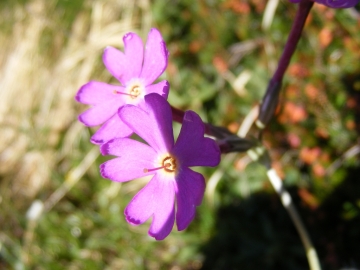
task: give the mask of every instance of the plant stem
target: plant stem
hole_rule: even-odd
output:
[[[320,270],[321,268],[316,250],[313,245],[305,227],[295,207],[290,194],[286,191],[283,185],[281,180],[274,169],[270,168],[267,172],[268,177],[275,190],[279,196],[284,207],[286,209],[290,216],[299,234],[304,247],[306,252],[306,254],[311,270]]]
[[[257,127],[261,129],[265,128],[270,121],[274,113],[278,103],[283,77],[285,72],[289,65],[291,58],[295,51],[298,43],[300,39],[304,26],[309,13],[313,5],[313,2],[309,0],[302,0],[299,4],[297,12],[289,35],[285,46],[283,52],[281,56],[276,70],[272,78],[269,82],[268,86],[260,107],[259,117],[256,123]]]

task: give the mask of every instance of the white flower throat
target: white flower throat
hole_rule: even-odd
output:
[[[135,104],[135,105],[142,99],[140,98],[144,98],[145,94],[145,88],[142,82],[138,80],[133,80],[133,81],[129,83],[126,87],[124,92],[114,90],[114,94],[118,94],[125,95],[128,97],[126,101],[127,104]]]

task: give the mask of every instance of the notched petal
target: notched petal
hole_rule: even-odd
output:
[[[146,86],[146,94],[156,93],[160,95],[164,98],[167,99],[169,94],[170,86],[169,82],[165,80],[162,81],[158,83]]]
[[[126,219],[130,224],[137,225],[141,224],[151,217],[153,217],[149,231],[149,235],[153,237],[157,240],[162,240],[171,232],[174,222],[175,217],[174,210],[174,206],[175,194],[173,181],[164,181],[156,174],[150,182],[141,190],[134,197],[126,208],[124,212]]]
[[[196,113],[191,111],[186,111],[184,117],[184,119],[178,139],[175,144],[173,151],[173,154],[181,160],[181,164],[188,167],[195,166],[217,166],[220,161],[220,157],[221,153],[219,147],[213,139],[207,138],[204,137],[204,125],[200,117]]]
[[[123,100],[123,97],[113,94],[117,91],[120,92],[124,92],[124,88],[120,86],[112,85],[106,83],[95,81],[90,81],[79,89],[75,97],[76,101],[84,104],[95,105],[102,103],[107,102],[113,99]]]
[[[127,126],[118,116],[115,112],[115,115],[113,116],[103,124],[91,138],[90,141],[95,144],[102,144],[107,142],[115,138],[121,138],[128,137],[133,133],[132,129]]]
[[[140,76],[145,80],[145,84],[148,85],[154,82],[165,70],[167,66],[168,60],[168,56],[169,54],[165,44],[160,33],[157,29],[153,28],[149,33],[145,49],[144,60],[142,71]]]
[[[84,125],[89,126],[95,126],[103,124],[105,122],[115,115],[119,107],[123,105],[121,100],[113,99],[115,100],[110,100],[100,104],[94,106],[90,108],[78,116],[79,121],[83,123]]]
[[[119,111],[119,116],[133,131],[143,139],[158,152],[170,151],[172,149],[174,141],[172,127],[172,119],[170,106],[164,98],[157,94],[153,93],[145,96],[145,103],[146,112],[144,109],[131,105],[123,106]]]
[[[113,139],[106,143],[101,146],[100,150],[103,155],[108,155],[121,156],[125,155],[128,156],[133,155],[134,159],[138,159],[155,160],[156,158],[156,152],[152,148],[145,144],[135,140],[128,138],[116,138],[118,139]]]
[[[123,76],[122,79],[128,83],[131,79],[139,77],[142,69],[143,62],[144,48],[143,43],[140,37],[135,33],[130,32],[126,34],[123,38],[124,44],[124,48],[126,60],[126,71]]]
[[[196,206],[199,206],[201,204],[205,190],[205,181],[203,176],[199,173],[195,172],[188,168],[184,168],[176,177],[176,182],[177,190],[176,188],[177,206],[176,220],[177,226],[179,231],[186,229],[195,216],[196,210]]]
[[[124,54],[119,50],[113,47],[109,46],[105,48],[102,59],[105,66],[107,70],[125,86],[127,77],[126,58]]]

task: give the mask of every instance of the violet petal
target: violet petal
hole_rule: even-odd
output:
[[[84,112],[80,114],[78,118],[80,122],[87,126],[96,126],[102,124],[109,119],[114,115],[116,115],[118,108],[122,106],[124,102],[121,98],[114,96],[114,99],[104,102],[90,108]]]
[[[126,105],[119,109],[119,116],[130,128],[158,152],[170,151],[174,145],[174,141],[172,127],[172,115],[170,106],[166,100],[158,94],[153,93],[145,96],[145,105],[147,109],[147,112],[140,108],[132,105]]]
[[[360,0],[314,0],[312,1],[321,4],[322,4],[331,8],[349,8],[353,7],[360,2],[358,1]],[[302,0],[289,0],[290,2],[294,3],[298,3]]]
[[[114,91],[123,92],[125,91],[123,87],[95,81],[90,81],[79,89],[75,97],[76,100],[81,103],[86,104],[95,105],[111,100],[115,98],[124,99],[123,97],[115,94],[114,95]]]
[[[144,173],[144,168],[153,168],[157,156],[154,150],[146,144],[127,138],[119,138],[108,142],[101,146],[101,150],[102,154],[116,155],[119,158],[112,159],[100,165],[100,172],[103,178],[107,178],[113,181],[122,182],[131,180],[148,175],[154,174],[155,172]]]
[[[145,49],[144,61],[143,66],[140,77],[144,79],[146,85],[153,83],[165,70],[167,66],[168,58],[168,53],[165,42],[164,42],[160,33],[157,29],[153,28],[149,32],[147,41]]]
[[[103,124],[91,138],[91,142],[95,144],[102,144],[107,142],[115,138],[127,137],[131,135],[133,132],[118,116],[115,112],[115,115],[111,117],[108,121]]]
[[[127,82],[131,80],[133,78],[138,78],[140,75],[142,68],[143,62],[144,48],[143,43],[141,39],[137,34],[131,32],[126,34],[123,38],[125,55],[126,59],[126,71],[122,77],[123,80]]]
[[[172,151],[175,156],[180,159],[181,165],[189,167],[192,166],[215,166],[219,164],[220,160],[220,155],[221,153],[219,148],[215,141],[209,138],[204,138],[204,125],[201,119],[195,112],[191,111],[186,111],[184,117],[183,122],[179,136]]]
[[[200,205],[202,201],[205,189],[205,181],[203,176],[199,173],[195,172],[190,169],[185,167],[180,171],[176,177],[177,191],[176,189],[177,206],[176,219],[177,227],[179,231],[186,229],[195,216],[196,206]]]
[[[175,198],[175,192],[174,181],[167,179],[162,179],[160,174],[158,172],[144,188],[137,193],[126,208],[124,213],[128,222],[134,225],[137,225],[145,222],[149,217],[153,217],[151,225],[148,233],[157,240],[163,240],[171,231],[174,224],[175,216],[175,208],[174,204]]]
[[[105,66],[108,71],[116,78],[120,81],[122,85],[126,86],[126,81],[127,76],[125,76],[126,71],[127,73],[126,62],[126,58],[123,52],[113,47],[109,46],[107,47],[106,47],[103,53],[102,59]]]
[[[347,8],[354,7],[358,2],[359,4],[359,0],[318,0],[314,1],[317,2],[332,8]]]
[[[134,33],[129,33],[124,36],[125,55],[119,50],[110,46],[105,49],[103,55],[103,62],[106,67],[111,74],[116,78],[125,86],[127,82],[134,78],[138,78],[140,75],[142,67],[144,50],[142,41],[140,37]]]
[[[162,96],[163,98],[167,99],[168,97],[170,86],[168,82],[169,81],[164,80],[158,83],[154,84],[153,84],[146,86],[146,93],[148,94],[152,93],[156,93]]]

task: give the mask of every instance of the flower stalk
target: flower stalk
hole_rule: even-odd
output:
[[[267,175],[273,187],[279,196],[284,207],[287,211],[299,234],[303,245],[305,249],[310,268],[312,270],[320,270],[321,268],[318,256],[315,247],[314,247],[307,231],[302,221],[300,216],[297,211],[291,197],[289,193],[284,187],[281,180],[276,172],[273,168],[267,170]]]
[[[313,2],[309,0],[302,0],[299,4],[295,19],[282,54],[279,61],[277,68],[273,76],[269,82],[268,86],[260,107],[259,116],[258,120],[256,122],[257,127],[261,130],[265,128],[270,121],[274,113],[278,103],[283,77],[285,72],[289,65],[291,58],[295,51],[298,43],[300,39],[304,26],[309,13],[313,5]]]
[[[308,261],[309,262],[310,270],[321,270],[321,268],[318,256],[316,250],[313,245],[309,235],[293,202],[292,198],[290,194],[285,188],[282,181],[276,172],[271,165],[271,159],[266,149],[262,146],[258,146],[248,151],[248,155],[253,161],[257,161],[263,165],[267,170],[267,175],[274,189],[278,195],[284,207],[288,213],[299,235],[305,250]]]

